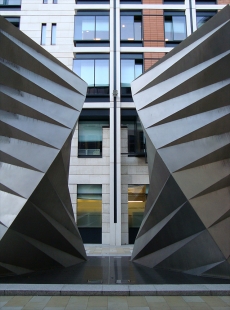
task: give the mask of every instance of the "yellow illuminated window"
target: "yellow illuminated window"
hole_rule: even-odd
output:
[[[129,223],[129,227],[140,227],[143,217],[146,202],[148,190],[148,185],[129,185],[128,188],[128,209]]]
[[[102,227],[102,186],[100,185],[78,185],[77,196],[77,223],[78,227]]]

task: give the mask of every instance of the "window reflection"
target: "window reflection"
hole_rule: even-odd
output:
[[[74,39],[77,40],[98,40],[96,41],[105,40],[109,40],[109,16],[77,16],[79,15],[75,16],[75,32]]]
[[[142,74],[143,70],[143,60],[141,59],[121,59],[121,91],[122,95],[131,95],[131,82],[135,79]]]
[[[47,25],[46,24],[42,24],[41,33],[41,45],[45,45],[46,43],[46,31]]]
[[[176,42],[178,43],[186,38],[186,20],[184,15],[178,15],[172,16],[166,15],[165,18],[165,22],[164,26],[165,30],[165,38],[166,44],[172,42]]]
[[[109,59],[80,59],[76,60],[75,58],[74,62],[73,69],[74,72],[87,82],[88,86],[87,95],[109,95]]]
[[[10,5],[8,6],[13,5],[21,5],[21,0],[0,0],[0,5]]]
[[[121,40],[134,40],[134,17],[132,16],[121,16]]]
[[[79,121],[79,125],[78,146],[78,155],[79,157],[83,157],[87,156],[90,157],[94,157],[96,156],[101,157],[102,155],[102,139],[103,131],[102,127],[104,126],[108,126],[109,121]]]
[[[56,24],[52,24],[51,29],[51,45],[55,45],[56,43],[56,35],[57,25]]]
[[[85,227],[96,228],[101,228],[102,226],[102,185],[95,184],[97,185],[78,185],[77,188],[77,224],[79,228]]]
[[[135,41],[142,40],[142,17],[140,16],[121,16],[121,41]]]
[[[139,228],[143,219],[143,216],[148,193],[148,185],[128,185],[128,210],[129,224],[129,228]]]
[[[16,27],[19,28],[20,22],[20,17],[4,17],[4,18]]]
[[[204,24],[216,14],[216,11],[212,12],[197,12],[196,20],[197,24],[197,28],[199,28]]]
[[[145,139],[141,124],[139,119],[137,115],[133,120],[128,120],[123,117],[121,118],[121,122],[123,126],[127,126],[128,130],[128,155],[141,156],[145,156]]]

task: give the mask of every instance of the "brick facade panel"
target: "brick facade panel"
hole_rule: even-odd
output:
[[[222,5],[230,4],[230,0],[218,0],[217,3],[217,4]]]
[[[163,0],[142,0],[142,3],[145,4],[163,4]]]
[[[152,66],[160,59],[166,54],[164,53],[144,53],[144,68],[145,72],[147,70]]]
[[[149,47],[155,46],[158,47],[164,47],[164,20],[163,11],[161,10],[143,10],[143,32],[144,46]]]

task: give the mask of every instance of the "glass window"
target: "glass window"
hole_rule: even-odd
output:
[[[21,5],[21,0],[0,0],[0,5],[10,5],[8,6],[13,5],[11,6],[16,5]]]
[[[120,0],[120,3],[123,4],[141,4],[142,2],[142,0]]]
[[[106,121],[79,121],[78,130],[79,130],[78,135],[78,156],[81,157],[102,157],[102,146],[103,136],[102,138],[103,131],[102,127],[104,126],[108,126],[110,122]]]
[[[148,185],[128,185],[128,218],[129,228],[139,228],[143,219],[143,216],[145,208],[148,192]]]
[[[200,5],[201,4],[216,4],[217,3],[216,0],[195,0],[195,3]]]
[[[121,124],[122,126],[126,126],[128,129],[128,155],[135,156],[145,156],[145,139],[141,124],[137,114],[135,110],[122,109],[121,112]]]
[[[55,45],[56,43],[56,31],[57,25],[56,24],[52,24],[51,29],[51,45]]]
[[[75,16],[75,30],[74,39],[77,40],[94,40],[98,41],[109,40],[109,16],[84,16],[79,15]]]
[[[109,95],[109,59],[75,59],[74,61],[73,70],[74,72],[87,82],[88,86],[87,95]]]
[[[126,59],[121,59],[121,94],[124,95],[131,95],[131,82],[135,79],[142,74],[143,70],[143,60],[141,59],[130,59],[124,58]]]
[[[78,4],[102,4],[109,3],[109,0],[75,0],[75,3]]]
[[[79,228],[84,227],[98,228],[102,227],[102,185],[101,185],[95,184],[97,185],[78,185],[77,188],[77,224]]]
[[[19,28],[20,22],[20,17],[6,17],[4,18],[16,27]]]
[[[141,16],[121,16],[121,40],[126,40],[131,41],[138,40],[142,40],[142,25]]]
[[[95,39],[98,40],[109,40],[109,16],[96,16],[96,34]]]
[[[204,12],[198,11],[200,12],[197,12],[196,16],[197,28],[199,28],[210,19],[216,14],[216,11],[208,12]]]
[[[46,43],[46,26],[47,28],[46,24],[42,24],[41,31],[41,45],[45,45]]]
[[[163,3],[166,4],[180,4],[184,3],[184,0],[164,0]]]
[[[53,4],[57,4],[58,2],[58,0],[53,0]]]
[[[165,17],[165,37],[166,45],[170,44],[170,42],[177,43],[178,43],[185,39],[186,37],[186,20],[184,15],[175,15],[171,16],[167,15]]]
[[[43,0],[43,4],[48,4],[48,0]]]

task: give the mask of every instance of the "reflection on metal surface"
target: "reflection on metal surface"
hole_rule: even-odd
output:
[[[0,274],[21,274],[36,270],[49,268],[57,266],[70,266],[86,259],[85,250],[74,219],[68,186],[68,177],[71,139],[84,102],[87,84],[56,59],[4,19],[0,17],[0,114],[0,154],[1,158],[0,209]]]
[[[132,258],[134,262],[150,267],[157,267],[180,271],[194,275],[204,275],[230,278],[230,106],[229,102],[230,94],[230,7],[227,6],[144,74],[132,83],[132,91],[139,117],[145,130],[150,178],[150,187],[143,220],[135,242]]]

